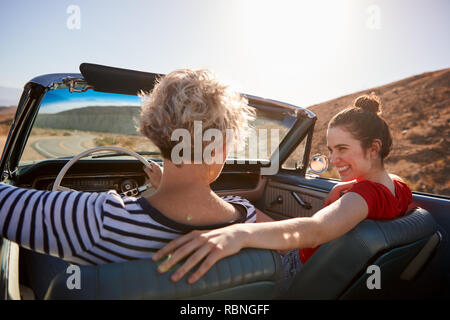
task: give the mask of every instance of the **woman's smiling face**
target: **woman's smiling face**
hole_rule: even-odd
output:
[[[349,181],[355,179],[360,180],[370,172],[372,168],[372,161],[370,153],[364,151],[359,140],[355,139],[350,132],[343,127],[339,126],[329,128],[327,132],[327,142],[330,153],[330,161],[337,169],[341,177],[341,181]]]

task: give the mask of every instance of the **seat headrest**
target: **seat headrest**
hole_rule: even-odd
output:
[[[416,241],[431,235],[437,229],[437,225],[429,212],[421,208],[414,208],[406,213],[404,217],[388,220],[372,220],[368,219],[363,221],[348,234],[353,238],[354,236],[364,242],[367,247],[374,253],[384,249],[395,247]]]
[[[64,271],[54,278],[49,287],[45,299],[103,299],[111,300],[122,299],[227,299],[238,297],[247,297],[247,299],[268,299],[273,296],[275,284],[282,275],[281,260],[277,252],[263,249],[245,249],[237,254],[218,261],[208,272],[193,285],[189,285],[185,279],[175,283],[170,280],[171,272],[161,274],[156,270],[159,263],[148,259],[106,264],[95,266],[80,266],[81,282],[81,290],[68,290],[66,283],[68,276]],[[178,268],[182,264],[177,264],[174,269]]]

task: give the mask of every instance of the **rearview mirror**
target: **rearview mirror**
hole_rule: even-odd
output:
[[[310,161],[309,167],[309,171],[316,174],[321,174],[328,170],[328,159],[325,155],[321,154],[314,154]]]

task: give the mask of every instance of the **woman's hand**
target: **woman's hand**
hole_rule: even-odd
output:
[[[336,184],[329,193],[327,197],[325,198],[324,203],[324,207],[328,206],[329,205],[337,200],[356,183],[356,179],[352,181],[346,182],[341,182]]]
[[[152,169],[151,170],[147,167],[144,167],[144,171],[147,175],[149,179],[146,179],[145,183],[148,184],[149,181],[156,189],[159,187],[161,180],[163,170],[156,162],[149,160]]]
[[[244,224],[236,224],[219,229],[204,231],[193,231],[179,238],[173,240],[153,255],[153,261],[157,261],[164,257],[169,256],[166,260],[159,265],[158,272],[166,272],[178,262],[189,255],[191,255],[178,270],[172,274],[171,279],[175,282],[179,280],[198,263],[203,259],[205,259],[200,266],[188,279],[188,283],[192,284],[205,274],[217,261],[228,256],[235,254],[241,250],[244,245],[246,235]]]

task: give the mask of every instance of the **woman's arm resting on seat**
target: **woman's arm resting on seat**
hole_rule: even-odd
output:
[[[366,202],[360,195],[350,192],[330,205],[317,212],[313,217],[288,219],[283,221],[248,224],[236,224],[220,229],[209,231],[194,231],[172,241],[154,255],[152,260],[157,261],[171,253],[171,257],[163,262],[158,269],[162,272],[169,270],[172,266],[185,257],[189,256],[185,263],[172,275],[171,279],[176,282],[204,258],[204,260],[198,269],[189,277],[188,282],[193,283],[209,270],[211,266],[221,259],[239,252],[243,247],[263,248],[275,250],[287,250],[299,248],[312,248],[337,238],[354,228],[357,224],[367,217],[368,209]]]

